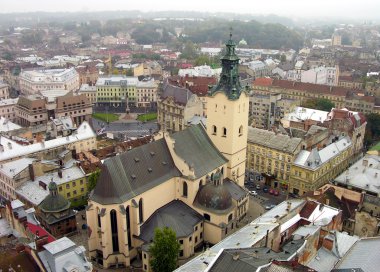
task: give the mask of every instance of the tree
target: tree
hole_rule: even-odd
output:
[[[315,109],[319,110],[326,111],[330,112],[333,107],[334,109],[335,105],[335,104],[329,100],[324,98],[312,98],[303,102],[302,105],[303,107]]]
[[[377,141],[380,139],[380,116],[379,114],[371,113],[366,115],[367,122],[366,129],[365,140],[365,144],[368,146]]]
[[[166,227],[162,229],[156,228],[155,233],[153,242],[149,249],[149,251],[152,257],[151,262],[151,266],[153,271],[158,272],[170,272],[174,270],[177,266],[177,262],[180,246],[176,238],[176,233],[170,228]]]
[[[97,183],[98,179],[100,175],[100,169],[97,169],[97,170],[90,174],[89,178],[88,179],[88,192],[91,192],[95,187]]]

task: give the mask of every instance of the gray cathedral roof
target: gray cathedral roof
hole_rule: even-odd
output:
[[[111,158],[105,160],[96,186],[90,199],[101,204],[115,204],[125,202],[137,196],[174,177],[182,176],[180,172],[176,167],[172,158],[165,140],[160,139]],[[175,153],[195,169],[195,178],[203,176],[228,162],[212,143],[204,129],[201,125],[196,125],[170,136],[175,139]]]

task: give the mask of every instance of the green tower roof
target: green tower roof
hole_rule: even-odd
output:
[[[235,52],[236,43],[232,39],[232,33],[230,33],[230,38],[226,44],[226,53],[221,59],[222,66],[222,70],[218,84],[213,87],[209,90],[209,96],[214,96],[218,92],[224,92],[230,100],[238,100],[242,92],[248,92],[247,88],[241,86],[239,78],[239,73],[238,69],[239,65],[239,59]]]

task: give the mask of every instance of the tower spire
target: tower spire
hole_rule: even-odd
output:
[[[226,54],[221,58],[222,66],[222,70],[220,78],[218,84],[209,90],[209,96],[213,96],[216,92],[223,92],[227,95],[228,99],[233,100],[239,99],[241,93],[247,90],[241,86],[239,78],[238,65],[239,67],[239,58],[235,53],[235,49],[236,45],[232,38],[232,26],[230,29],[230,35],[229,33],[230,38],[226,44]]]

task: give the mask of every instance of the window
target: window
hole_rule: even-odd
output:
[[[145,254],[143,255],[145,260],[147,257],[145,253],[143,253]]]
[[[60,193],[63,189],[62,186],[60,186],[59,189]]]
[[[200,235],[200,239],[203,239],[203,232],[201,232]]]
[[[180,244],[183,244],[183,240],[181,238],[179,241]]]
[[[196,245],[198,241],[198,237],[196,235],[195,239],[195,243]]]
[[[227,133],[227,130],[224,126],[223,131],[223,135],[221,136],[226,137]]]
[[[143,221],[143,202],[142,197],[139,201],[139,219],[140,221],[138,222],[142,223]]]
[[[192,241],[192,236],[190,236],[189,239],[189,241]]]
[[[212,128],[212,134],[215,135],[217,134],[217,129],[215,125],[213,125]]]
[[[80,180],[80,184],[83,185],[83,180]]]
[[[117,221],[117,217],[116,212],[115,210],[111,210],[110,215],[111,222],[111,226],[112,244],[113,252],[117,252],[119,251],[118,236]]]
[[[68,184],[66,184],[66,189],[69,189],[70,187],[70,185]]]
[[[229,223],[232,219],[233,215],[231,213],[228,217],[228,221]]]
[[[67,198],[70,198],[71,196],[70,192],[68,193],[67,194]]]
[[[183,182],[183,196],[186,197],[188,196],[188,187],[186,182]]]
[[[100,211],[98,208],[97,213],[97,215],[98,227],[101,228],[101,222]]]
[[[206,221],[210,221],[210,215],[205,213],[204,216],[204,217]]]
[[[75,189],[73,192],[73,195],[76,195],[77,193],[77,191]]]
[[[195,231],[199,230],[198,229],[198,226],[195,226]]]
[[[181,257],[183,257],[183,250],[180,250],[179,255]]]
[[[239,136],[242,136],[243,134],[243,128],[242,124],[239,128]]]

